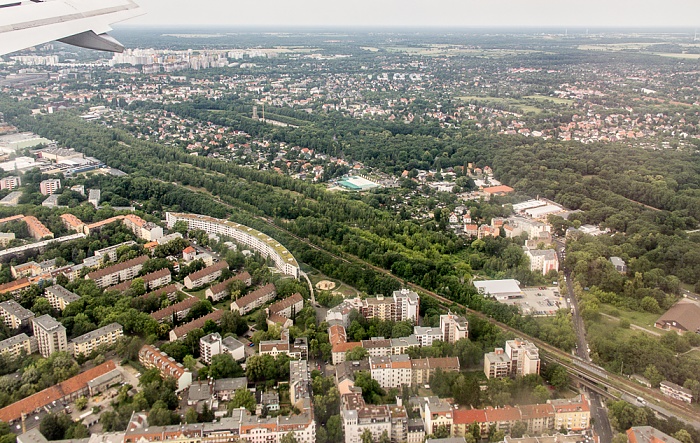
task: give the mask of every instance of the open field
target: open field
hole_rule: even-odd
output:
[[[534,106],[530,104],[527,104],[522,101],[521,100],[503,97],[473,96],[463,96],[458,98],[466,102],[478,101],[485,102],[489,102],[493,103],[500,104],[507,106],[517,107],[521,109],[523,113],[527,113],[532,112],[537,114],[543,112],[544,108]]]
[[[335,286],[331,293],[339,293],[346,297],[354,297],[360,295],[359,291],[343,283],[338,280],[330,278],[321,273],[317,270],[314,269],[306,273],[308,276],[315,288],[317,288],[317,284],[322,281],[331,282],[335,283]]]
[[[499,58],[531,53],[539,51],[525,50],[497,49],[482,49],[469,46],[437,44],[436,45],[414,46],[402,46],[386,47],[387,52],[402,52],[410,55],[423,56],[470,56],[490,58]]]
[[[617,44],[603,44],[581,45],[577,46],[579,50],[590,51],[615,52],[623,51],[628,52],[637,52],[645,54],[654,55],[665,57],[687,59],[695,60],[700,59],[700,54],[686,53],[674,53],[664,52],[646,51],[647,48],[652,47],[658,43],[621,43]],[[694,44],[680,44],[679,46],[686,48],[698,48],[700,45]]]
[[[529,96],[525,96],[522,98],[530,99],[538,101],[546,102],[548,101],[557,104],[563,104],[570,105],[574,103],[574,100],[555,97],[546,96],[538,95],[531,95]]]
[[[656,334],[664,332],[657,329],[653,326],[656,320],[659,318],[660,314],[656,314],[629,310],[622,308],[618,308],[608,304],[600,304],[600,309],[601,313],[608,314],[621,320],[626,319],[632,325],[636,325]]]

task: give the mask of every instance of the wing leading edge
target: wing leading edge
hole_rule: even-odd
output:
[[[115,52],[121,52],[125,49],[120,43],[106,33],[111,30],[111,24],[123,21],[146,13],[132,0],[46,0],[14,1],[0,0],[0,55],[6,54],[54,40],[58,40],[73,45],[93,49]]]

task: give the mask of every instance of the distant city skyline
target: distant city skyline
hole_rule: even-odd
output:
[[[129,21],[129,25],[225,25],[247,27],[255,26],[322,27],[345,26],[470,27],[477,26],[520,27],[697,27],[700,20],[700,3],[689,0],[668,0],[662,3],[649,0],[591,0],[584,2],[557,0],[503,0],[499,1],[449,0],[430,2],[423,0],[355,0],[351,1],[325,0],[262,0],[254,2],[235,2],[219,0],[196,2],[181,0],[135,0],[147,10],[147,14]]]

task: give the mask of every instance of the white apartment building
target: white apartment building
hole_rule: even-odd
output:
[[[178,220],[188,222],[188,229],[201,229],[210,234],[229,237],[259,253],[263,257],[272,259],[277,269],[285,274],[300,278],[300,269],[297,261],[287,249],[274,239],[261,232],[249,227],[232,222],[201,215],[167,212],[166,219],[168,228],[172,228]]]
[[[53,318],[47,314],[33,319],[33,331],[36,338],[39,352],[43,357],[47,358],[53,353],[61,351],[68,351],[68,345],[66,331],[65,327],[58,322]]]
[[[428,327],[418,326],[414,326],[414,333],[421,347],[427,347],[432,346],[434,341],[444,341],[443,331],[439,328]]]
[[[237,361],[245,359],[245,345],[232,337],[227,337],[222,339],[219,333],[212,333],[205,336],[200,339],[200,354],[202,359],[207,365],[211,364],[212,357],[224,353],[228,353]]]
[[[454,343],[459,340],[468,337],[468,322],[464,317],[453,314],[448,314],[440,315],[440,328],[442,332],[444,341],[448,343]]]
[[[510,373],[518,376],[523,376],[531,374],[539,374],[540,370],[540,361],[538,348],[530,342],[519,338],[506,341],[505,352],[508,357],[511,361],[511,366]]]
[[[136,277],[149,257],[145,255],[89,273],[85,277],[85,279],[94,280],[98,287],[103,288],[117,284],[121,281],[130,280]]]
[[[541,250],[524,247],[525,255],[530,259],[530,270],[533,272],[537,272],[545,275],[551,271],[559,271],[559,261],[555,250],[551,249],[543,249]]]
[[[369,357],[370,369],[371,377],[378,382],[382,388],[399,388],[404,385],[410,386],[412,381],[412,367],[410,357],[405,354],[380,357]]]

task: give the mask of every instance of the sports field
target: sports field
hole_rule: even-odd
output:
[[[351,176],[338,181],[338,185],[350,190],[361,191],[375,188],[381,186],[378,184],[361,177],[357,176]]]

